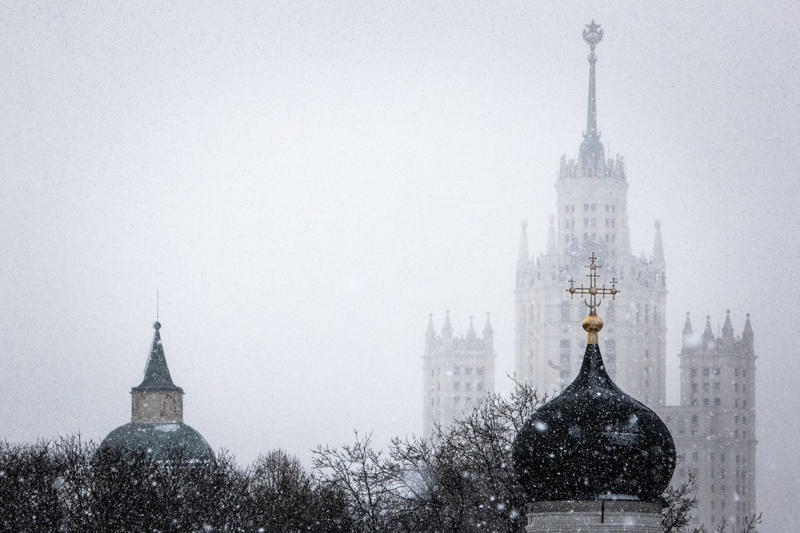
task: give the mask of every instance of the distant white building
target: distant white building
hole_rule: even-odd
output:
[[[423,403],[423,434],[429,436],[435,424],[447,425],[455,418],[470,411],[489,393],[494,391],[495,354],[493,343],[493,332],[488,314],[481,338],[477,336],[472,317],[466,336],[454,337],[448,311],[440,336],[435,332],[432,314],[429,318],[425,339],[425,350],[423,356],[424,394]]]
[[[680,359],[681,393],[679,406],[668,406],[658,410],[674,437],[678,456],[673,484],[678,485],[687,480],[690,471],[695,472],[697,505],[694,524],[710,527],[725,519],[738,530],[748,516],[756,513],[755,472],[756,463],[755,410],[755,364],[754,335],[748,313],[741,335],[735,335],[728,311],[720,336],[715,338],[708,316],[703,334],[695,337],[688,313],[685,321]]]

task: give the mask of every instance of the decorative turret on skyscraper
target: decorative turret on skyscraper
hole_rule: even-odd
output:
[[[691,340],[693,333],[690,318],[690,314],[691,313],[687,312],[682,333],[682,343],[685,347]]]
[[[548,230],[546,251],[547,255],[555,255],[558,253],[557,244],[557,239],[555,225],[555,218],[552,214],[549,217],[549,225]]]
[[[581,323],[588,337],[582,365],[577,377],[562,393],[536,410],[517,435],[513,451],[515,471],[529,499],[528,532],[574,531],[593,532],[624,531],[655,533],[661,531],[661,495],[670,481],[675,464],[675,447],[668,429],[655,412],[622,391],[607,374],[600,351],[598,334],[603,327],[603,320],[595,313],[604,296],[615,297],[618,291],[613,277],[610,288],[598,286],[596,257],[592,256],[590,262],[589,287],[576,287],[571,279],[568,294],[582,296],[590,312]]]
[[[657,219],[654,224],[655,230],[653,253],[653,258],[654,262],[660,265],[663,265],[665,261],[661,231],[661,222]]]
[[[483,334],[483,339],[487,342],[489,346],[493,347],[493,329],[491,323],[490,317],[490,313],[486,312],[486,320],[482,334]]]
[[[530,258],[529,251],[529,247],[527,233],[527,222],[522,220],[521,225],[520,237],[518,251],[518,263],[523,264],[527,264]]]
[[[754,346],[753,342],[754,338],[754,335],[750,319],[750,314],[747,312],[745,325],[742,334],[742,340],[746,350],[750,353],[753,353]]]
[[[494,361],[496,357],[493,340],[493,331],[488,315],[481,337],[477,336],[472,316],[465,336],[454,337],[448,310],[441,336],[429,333],[434,329],[431,317],[426,332],[425,350],[423,357],[423,431],[426,436],[430,435],[435,425],[447,425],[455,418],[469,412],[483,400],[487,394],[494,392]]]
[[[451,341],[453,334],[453,329],[451,323],[449,314],[449,310],[446,310],[446,316],[445,321],[442,330],[442,339],[446,341]]]
[[[704,330],[701,338],[704,347],[710,347],[715,339],[712,329],[710,319],[710,315],[706,315],[706,322]]]
[[[731,346],[734,342],[734,333],[733,328],[730,317],[730,310],[726,310],[726,315],[724,323],[722,329],[722,333],[721,342],[727,346]]]
[[[173,383],[167,364],[160,334],[161,322],[155,322],[153,326],[155,331],[142,382],[131,389],[132,409],[131,422],[115,429],[101,442],[101,450],[114,449],[133,451],[139,450],[147,452],[157,459],[165,458],[176,449],[181,449],[193,459],[201,461],[214,461],[213,451],[203,437],[194,429],[183,423],[183,389]]]
[[[756,511],[755,476],[756,459],[755,410],[755,354],[753,348],[753,332],[748,313],[740,338],[735,333],[730,311],[726,311],[721,335],[714,337],[709,316],[701,339],[692,338],[692,333],[684,328],[684,339],[680,354],[680,405],[661,407],[660,412],[675,437],[678,456],[674,485],[684,484],[692,473],[695,479],[697,506],[691,526],[714,527],[724,519],[736,530],[742,529],[747,518]]]
[[[426,330],[426,350],[431,349],[434,345],[436,341],[436,334],[433,323],[433,315],[429,313],[429,318]]]

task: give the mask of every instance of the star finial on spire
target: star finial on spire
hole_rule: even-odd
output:
[[[602,40],[604,33],[602,29],[600,24],[596,24],[594,20],[592,19],[591,23],[586,25],[582,33],[583,39],[590,45],[590,49],[593,51],[596,45]]]

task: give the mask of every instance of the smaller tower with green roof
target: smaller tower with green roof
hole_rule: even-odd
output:
[[[161,324],[157,321],[153,326],[155,331],[142,382],[131,389],[132,401],[132,411],[131,422],[115,429],[102,441],[101,449],[119,449],[129,451],[145,450],[157,459],[166,458],[168,454],[177,449],[189,454],[190,458],[202,461],[214,461],[214,452],[201,434],[183,422],[183,389],[173,383],[166,359],[160,334]]]
[[[175,385],[172,380],[165,356],[160,334],[161,322],[154,322],[155,331],[150,353],[145,367],[144,378],[140,385],[132,388],[132,423],[168,423],[183,422],[183,389]]]

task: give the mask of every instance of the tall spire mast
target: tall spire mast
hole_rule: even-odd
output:
[[[586,137],[594,138],[598,138],[597,124],[595,66],[597,59],[595,52],[595,47],[603,39],[603,31],[600,26],[593,21],[584,28],[582,35],[583,39],[590,45],[590,52],[588,59],[590,67],[589,78],[588,104]]]
[[[530,258],[528,242],[528,238],[526,230],[527,228],[527,221],[523,220],[521,224],[521,229],[518,253],[518,264],[523,265],[527,264]]]
[[[664,259],[663,242],[661,232],[661,224],[659,220],[656,220],[654,224],[655,230],[653,257],[654,261],[659,264],[664,264]]]
[[[597,59],[595,52],[596,45],[603,39],[603,29],[593,21],[583,29],[582,35],[584,40],[590,47],[590,53],[588,57],[590,70],[589,75],[588,105],[587,114],[587,125],[583,135],[583,140],[580,147],[580,158],[585,177],[602,177],[605,173],[604,163],[605,159],[604,149],[600,139],[600,133],[597,127],[597,117],[595,71],[595,66]]]

